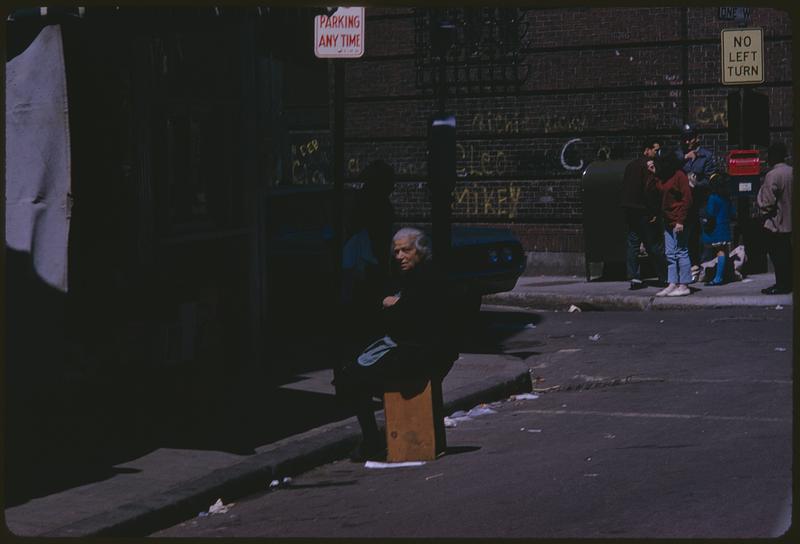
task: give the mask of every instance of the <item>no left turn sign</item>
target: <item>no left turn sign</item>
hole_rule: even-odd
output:
[[[727,85],[758,84],[764,82],[763,41],[762,28],[744,28],[742,29],[725,29],[721,30],[722,74],[722,84]]]

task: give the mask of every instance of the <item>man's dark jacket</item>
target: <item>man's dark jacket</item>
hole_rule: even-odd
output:
[[[648,189],[650,179],[652,175],[647,168],[648,157],[642,156],[629,163],[626,167],[623,180],[620,198],[620,204],[623,208],[627,208],[639,211],[643,214],[647,214],[651,216],[658,216],[660,205],[659,193]]]

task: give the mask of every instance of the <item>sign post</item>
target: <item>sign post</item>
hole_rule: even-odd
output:
[[[764,83],[763,40],[763,32],[761,28],[741,28],[739,29],[725,29],[721,30],[722,78],[722,85],[749,85]],[[739,140],[740,144],[744,142],[744,88],[740,87],[739,92],[739,109],[740,131]]]
[[[314,23],[314,51],[317,58],[336,59],[361,58],[364,52],[365,7],[338,7],[335,11],[315,16]],[[338,219],[335,230],[335,244],[338,264],[341,259],[341,253],[344,243],[343,237],[344,183],[344,106],[345,82],[344,65],[334,60],[328,60],[334,64],[334,193]],[[341,293],[342,282],[341,267],[337,265],[335,282],[337,293]]]

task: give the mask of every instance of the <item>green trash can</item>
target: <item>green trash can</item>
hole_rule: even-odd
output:
[[[625,279],[626,246],[627,228],[624,215],[620,205],[620,195],[625,169],[630,160],[609,160],[591,162],[583,172],[581,186],[586,274],[587,282],[599,276],[604,279]]]

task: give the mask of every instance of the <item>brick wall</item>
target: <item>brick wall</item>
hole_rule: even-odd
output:
[[[679,127],[686,120],[700,128],[702,141],[722,159],[728,151],[726,94],[737,88],[720,85],[720,29],[735,27],[734,22],[718,20],[718,8],[631,8],[599,8],[531,9],[525,13],[528,42],[520,54],[529,74],[520,88],[471,94],[462,89],[446,101],[457,120],[457,183],[452,197],[454,222],[506,225],[514,231],[528,251],[579,252],[583,249],[582,230],[581,171],[594,160],[635,158],[645,136],[660,136],[668,146],[677,144]],[[371,160],[382,158],[395,167],[399,181],[393,199],[401,222],[430,221],[429,193],[426,182],[427,123],[437,107],[430,92],[416,87],[413,9],[367,8],[366,57],[345,64],[345,156],[347,177],[352,181]],[[756,90],[769,95],[771,133],[792,145],[793,112],[791,20],[784,10],[753,7],[751,24],[764,29],[766,83]]]

